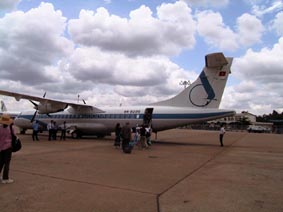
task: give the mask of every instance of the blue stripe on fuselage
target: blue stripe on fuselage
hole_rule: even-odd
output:
[[[152,118],[155,119],[201,119],[205,118],[216,117],[221,116],[227,114],[227,112],[220,112],[216,113],[207,113],[189,114],[153,114]]]

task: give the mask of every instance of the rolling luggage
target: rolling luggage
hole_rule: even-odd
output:
[[[130,154],[132,150],[132,146],[128,145],[123,148],[123,152],[127,154]]]

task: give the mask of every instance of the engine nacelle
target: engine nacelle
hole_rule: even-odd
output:
[[[39,114],[46,114],[59,112],[64,111],[67,107],[69,105],[65,104],[57,104],[59,105],[55,104],[46,103],[44,104],[39,104],[36,109],[37,109]]]

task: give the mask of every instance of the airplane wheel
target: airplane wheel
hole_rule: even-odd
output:
[[[75,131],[71,133],[71,137],[74,139],[79,139],[81,136],[79,132]]]
[[[20,132],[20,134],[25,134],[26,132],[26,130],[25,129],[21,129]]]

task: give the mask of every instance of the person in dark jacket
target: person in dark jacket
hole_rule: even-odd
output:
[[[115,138],[114,145],[117,149],[118,148],[120,147],[121,139],[121,128],[120,123],[117,123],[115,129]]]
[[[129,122],[127,122],[126,125],[123,126],[121,130],[122,144],[122,148],[124,151],[125,147],[129,146],[129,144],[131,140],[131,129],[129,125]]]

